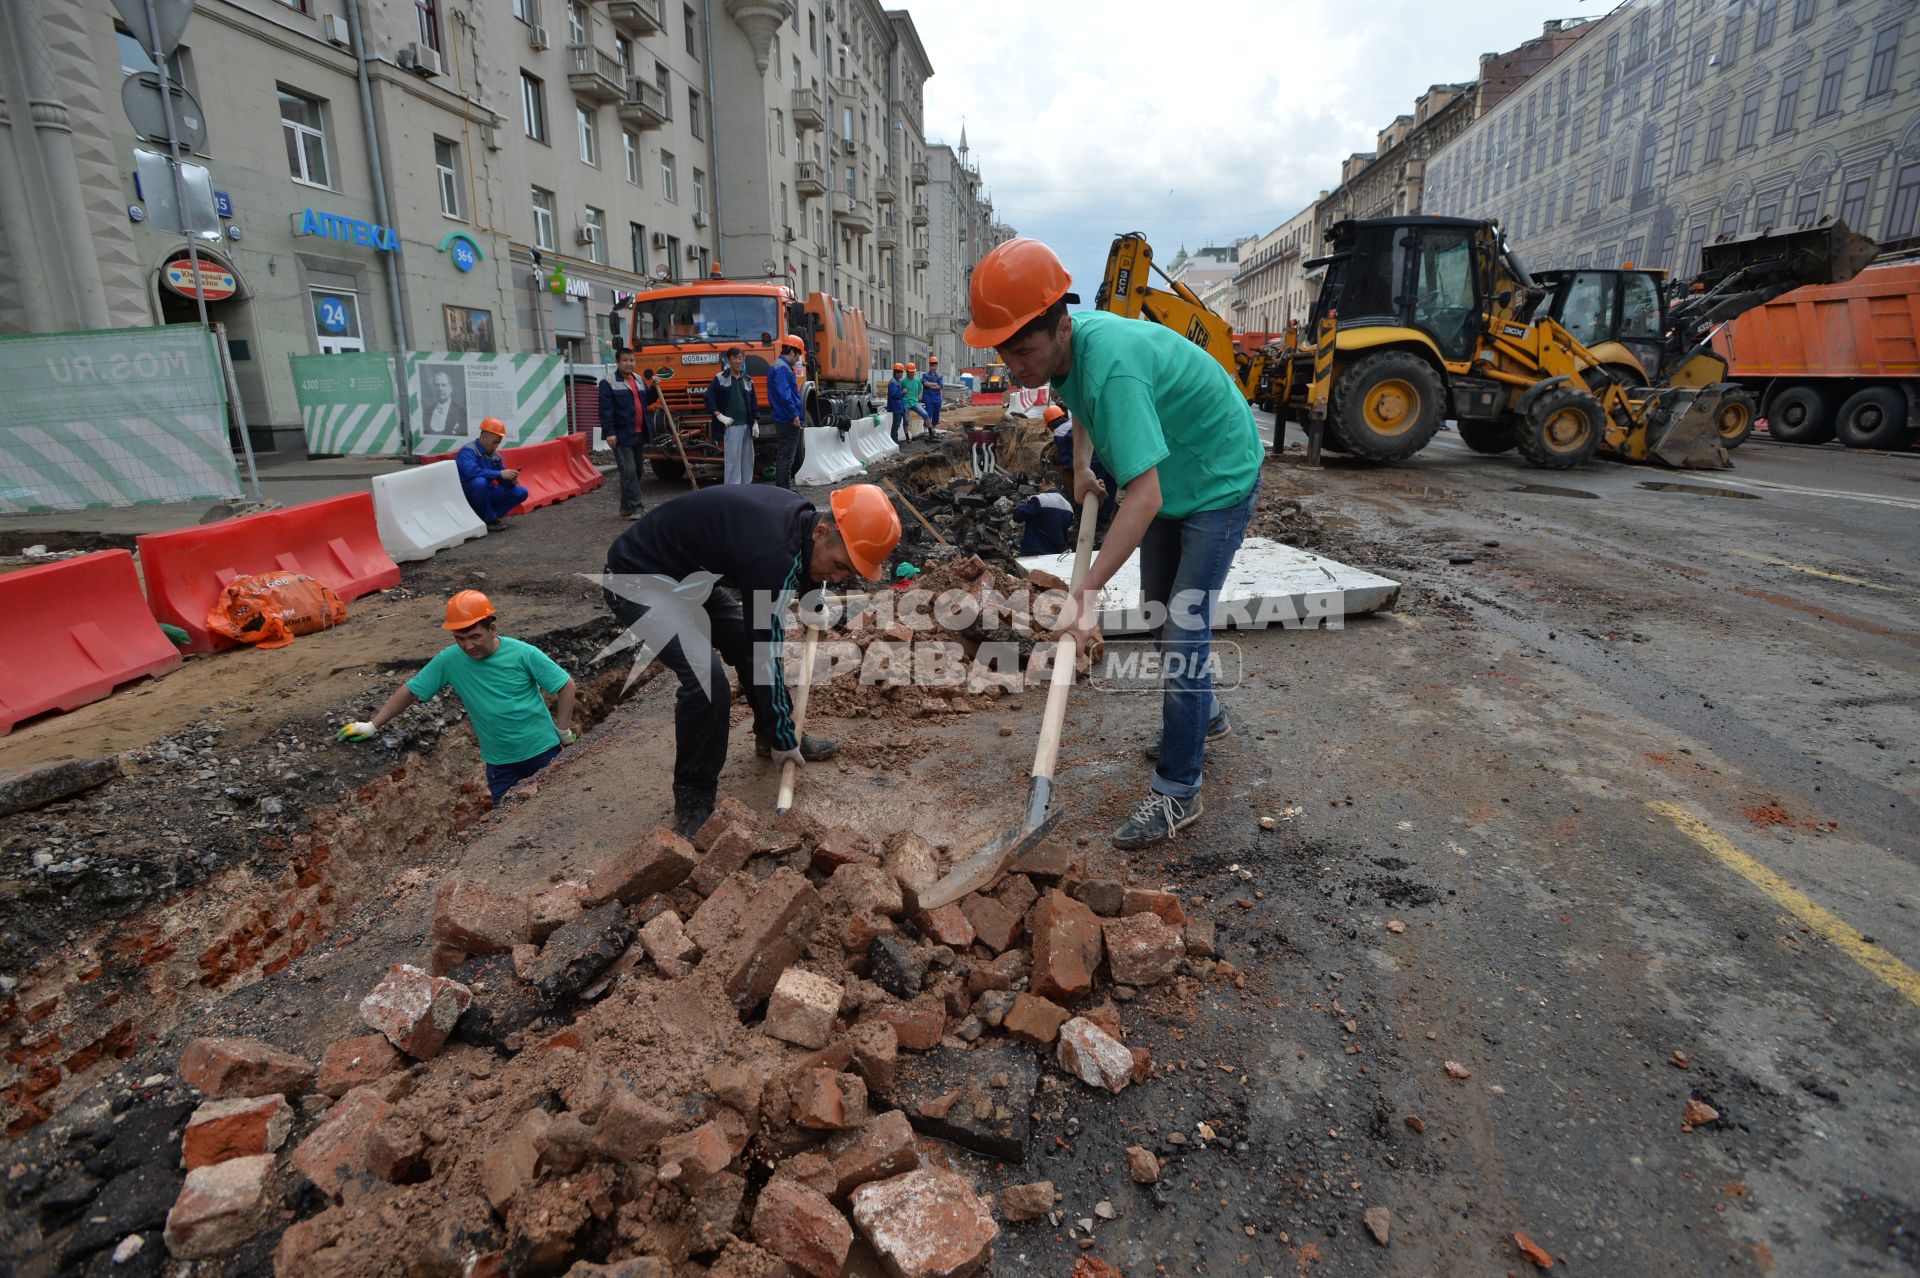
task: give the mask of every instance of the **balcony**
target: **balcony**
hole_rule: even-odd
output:
[[[875,225],[874,211],[871,202],[857,198],[845,192],[836,192],[833,196],[833,219],[855,233],[870,233]]]
[[[923,201],[916,200],[913,204],[911,210],[911,223],[916,227],[923,227],[927,225],[929,220],[929,212],[927,204]]]
[[[795,182],[796,190],[802,198],[818,197],[825,194],[827,190],[826,174],[821,164],[810,161],[803,161],[798,164]]]
[[[626,97],[622,69],[617,59],[588,43],[568,46],[569,83],[576,95],[597,103],[616,103]]]
[[[928,182],[928,164],[924,161],[918,161],[910,164],[910,179],[913,186],[918,187],[925,186]]]
[[[878,250],[896,250],[899,246],[899,235],[897,227],[886,222],[881,222],[874,230],[875,245]]]
[[[897,185],[895,179],[890,176],[881,176],[873,181],[874,198],[878,203],[888,205],[894,204],[898,198]]]
[[[659,129],[669,123],[671,116],[664,92],[656,83],[636,77],[630,80],[628,94],[618,103],[617,114],[622,122],[642,130]]]
[[[860,80],[851,76],[835,76],[830,78],[831,93],[835,98],[855,100],[864,99],[864,92]]]
[[[665,29],[662,0],[608,0],[607,13],[612,26],[622,34],[636,40],[664,33]]]
[[[919,246],[912,249],[911,262],[912,267],[916,269],[926,269],[930,267],[930,256],[929,249],[924,246]]]
[[[791,111],[796,129],[812,131],[822,129],[825,123],[824,101],[820,92],[814,89],[798,88],[793,91]]]

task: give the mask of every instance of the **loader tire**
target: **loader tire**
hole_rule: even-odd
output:
[[[1780,442],[1800,444],[1819,444],[1833,439],[1835,434],[1832,396],[1826,388],[1808,384],[1794,384],[1779,390],[1771,397],[1766,411],[1770,436]]]
[[[1913,443],[1914,433],[1909,424],[1909,413],[1905,396],[1896,387],[1870,386],[1854,393],[1842,404],[1834,422],[1839,442],[1849,448],[1904,450]]]
[[[1570,469],[1584,464],[1591,459],[1604,437],[1605,421],[1604,410],[1592,395],[1572,385],[1557,387],[1537,397],[1516,432],[1518,450],[1530,465],[1550,469]]]
[[[1515,449],[1518,441],[1516,424],[1511,420],[1490,421],[1462,419],[1457,422],[1458,431],[1462,440],[1471,451],[1483,454],[1501,454]]]
[[[1750,437],[1754,428],[1756,416],[1756,405],[1752,394],[1743,389],[1731,389],[1723,396],[1717,411],[1715,421],[1722,447],[1731,450],[1738,447]]]
[[[1360,457],[1384,461],[1402,460],[1426,446],[1442,423],[1444,392],[1439,376],[1425,360],[1408,352],[1386,351],[1364,356],[1340,377],[1334,410],[1342,447]]]

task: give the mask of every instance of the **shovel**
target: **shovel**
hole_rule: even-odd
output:
[[[794,702],[794,723],[797,742],[803,742],[812,673],[819,631],[817,627],[807,626],[798,685]],[[782,764],[776,807],[776,815],[784,815],[792,808],[797,770],[797,765],[789,759]]]
[[[1077,653],[1074,637],[1062,637],[1055,651],[1044,715],[1032,770],[1025,818],[1020,826],[1000,836],[954,868],[919,899],[921,910],[932,910],[991,885],[1013,859],[1031,849],[1051,833],[1061,817],[1059,810],[1050,808],[1053,773],[1057,759],[1069,689],[1074,679]],[[1090,492],[1083,502],[1069,594],[1077,592],[1088,571],[1092,554],[1099,498]]]

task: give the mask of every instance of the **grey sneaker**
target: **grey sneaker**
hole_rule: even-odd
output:
[[[1112,838],[1113,847],[1123,850],[1135,850],[1153,846],[1169,839],[1178,831],[1194,823],[1203,814],[1203,807],[1198,794],[1182,799],[1152,791],[1134,810]]]
[[[1208,744],[1223,738],[1231,733],[1231,725],[1224,707],[1209,720],[1205,740]],[[1157,736],[1154,741],[1143,748],[1145,756],[1155,761],[1160,757],[1161,739]]]

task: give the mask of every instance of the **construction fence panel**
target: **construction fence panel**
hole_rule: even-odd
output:
[[[402,452],[399,414],[392,356],[388,351],[290,356],[290,362],[309,453],[335,455],[393,455]]]
[[[0,337],[0,513],[76,510],[239,497],[242,491],[229,439],[224,383],[210,331],[196,326],[174,326]]]
[[[487,418],[499,418],[508,428],[506,443],[513,446],[541,443],[561,437],[568,429],[564,361],[554,355],[453,352],[407,352],[406,363],[410,412],[421,455],[432,456],[453,452],[477,436],[480,423]]]

